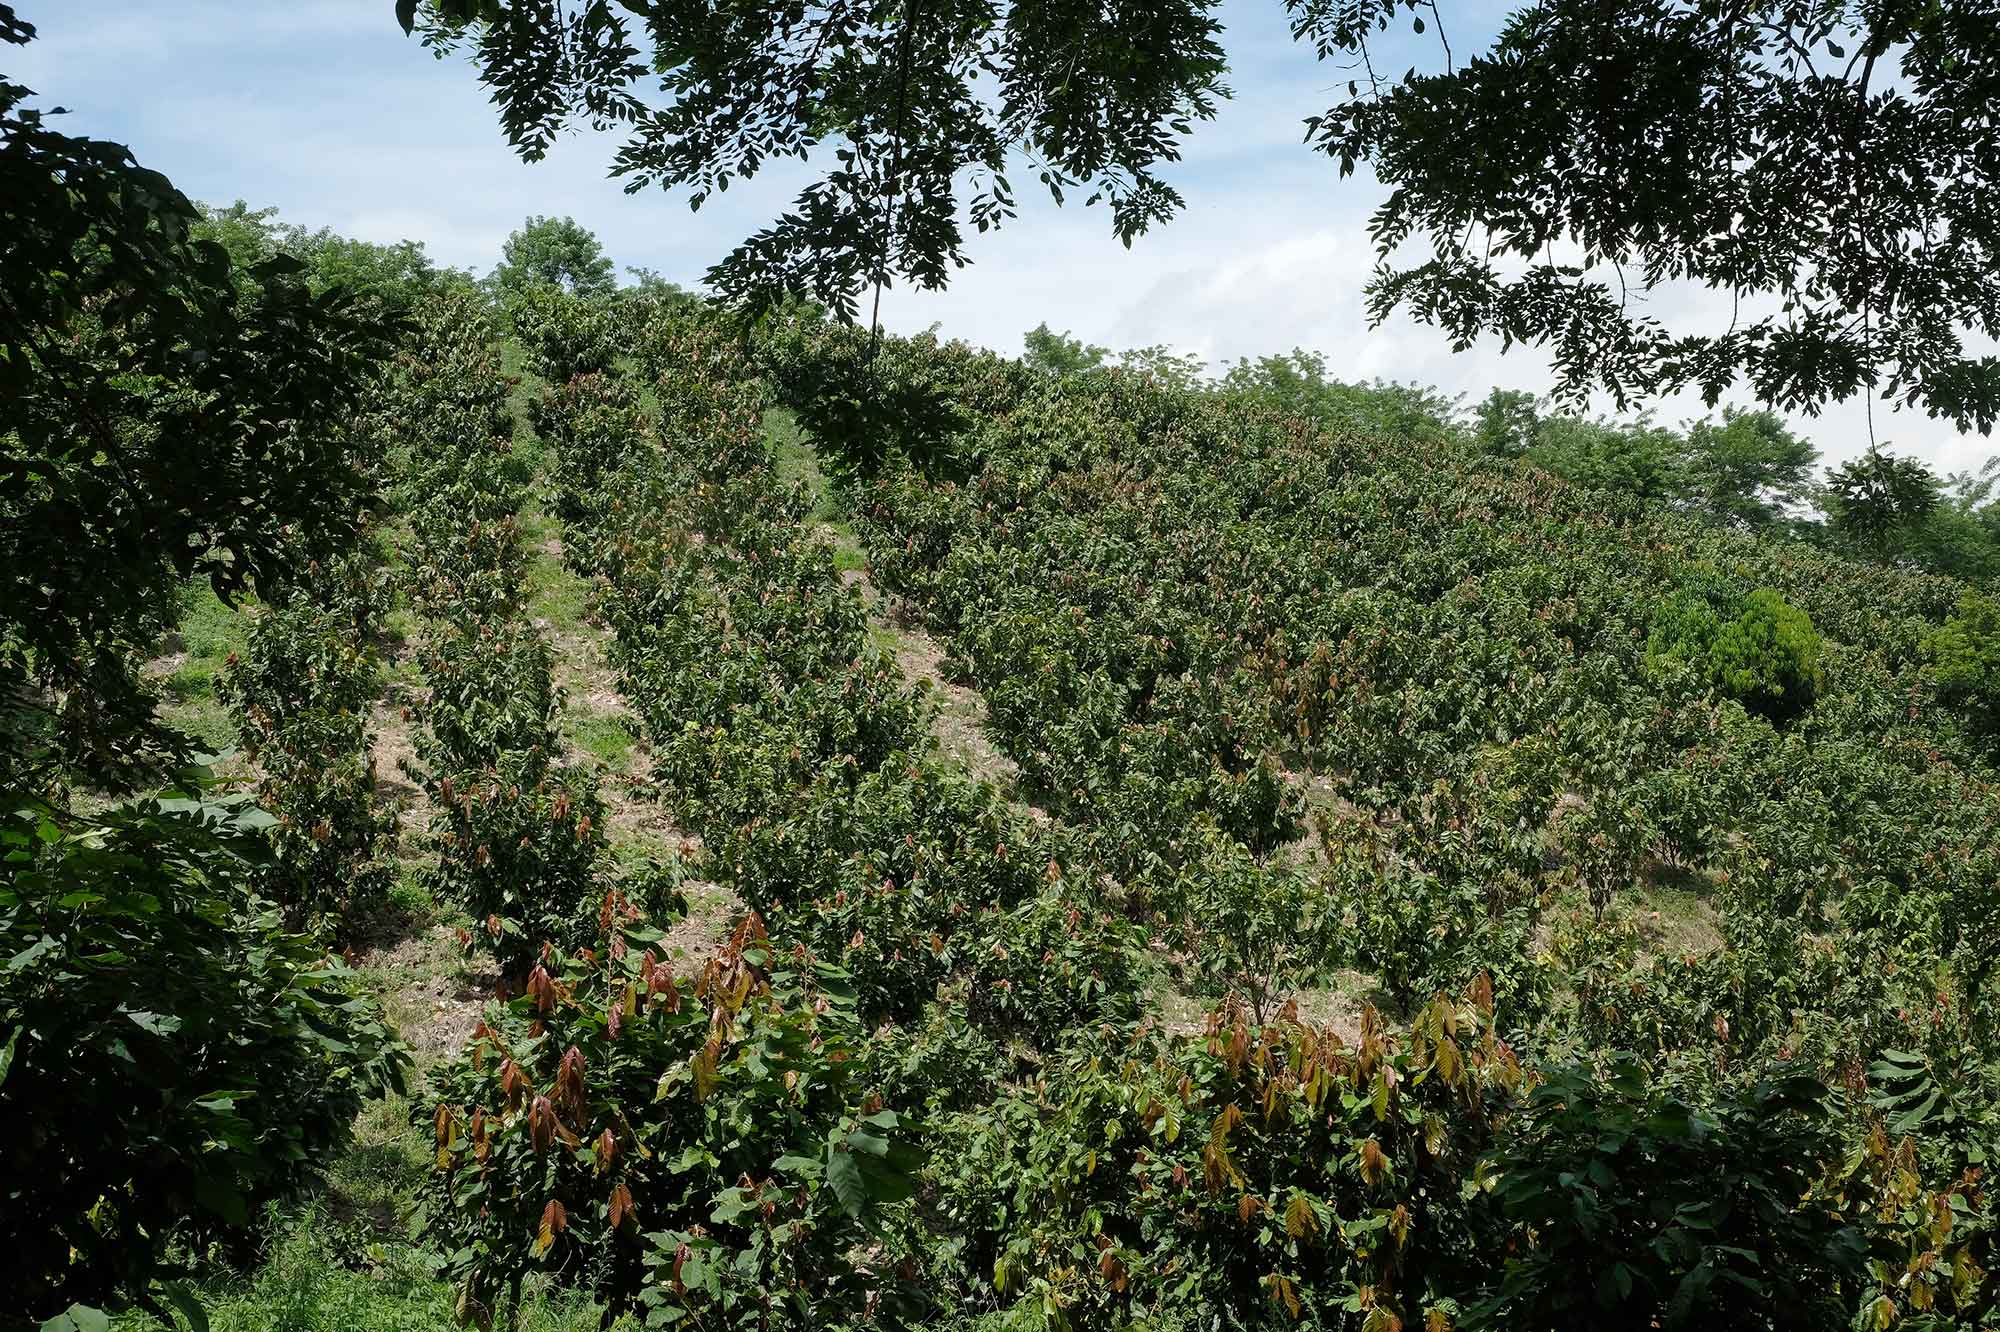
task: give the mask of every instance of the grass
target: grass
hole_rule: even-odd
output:
[[[556,631],[579,632],[588,624],[591,585],[568,568],[560,556],[548,548],[552,541],[561,540],[561,524],[549,514],[532,509],[521,516],[521,534],[530,554],[524,582],[528,595],[527,613],[531,619],[544,620]]]
[[[772,451],[774,473],[780,485],[802,484],[815,503],[808,519],[826,530],[834,539],[834,566],[838,572],[863,570],[868,566],[860,541],[842,506],[831,479],[827,476],[812,446],[804,438],[791,411],[775,407],[764,414],[764,433]]]
[[[255,1272],[213,1278],[196,1288],[211,1332],[439,1332],[459,1325],[453,1289],[433,1273],[433,1259],[401,1236],[386,1237],[322,1199],[274,1217],[272,1238]],[[605,1324],[602,1306],[537,1276],[525,1282],[517,1332],[595,1332]],[[120,1332],[152,1332],[161,1324],[136,1312],[115,1323]],[[620,1332],[632,1332],[638,1325],[627,1317],[609,1325]],[[187,1324],[176,1314],[173,1325],[177,1332]]]
[[[160,665],[172,664],[171,670],[158,678],[164,701],[159,712],[166,721],[199,739],[217,754],[237,747],[236,725],[214,688],[230,654],[246,647],[252,620],[247,608],[225,606],[205,580],[192,580],[182,589],[182,614],[174,636],[165,643]]]
[[[616,716],[572,709],[567,718],[570,739],[579,747],[589,753],[608,769],[619,772],[625,769],[636,739]]]
[[[1653,949],[1664,958],[1701,957],[1720,948],[1723,942],[1718,915],[1708,896],[1705,883],[1696,875],[1661,873],[1651,882],[1643,883],[1632,892],[1628,914],[1637,924]]]

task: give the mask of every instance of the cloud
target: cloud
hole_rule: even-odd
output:
[[[439,262],[488,271],[506,234],[530,213],[569,214],[597,232],[620,266],[647,266],[685,284],[785,207],[808,174],[781,162],[691,214],[685,197],[655,190],[633,197],[604,175],[612,140],[585,134],[563,140],[544,163],[526,167],[508,150],[485,92],[462,61],[438,61],[396,27],[389,0],[306,0],[251,4],[230,0],[96,0],[92,4],[28,2],[24,16],[42,27],[39,41],[6,51],[8,74],[75,110],[66,128],[124,142],[196,198],[277,205],[287,220],[379,240],[420,239]],[[1235,94],[1166,173],[1188,200],[1181,217],[1126,249],[1113,238],[1105,209],[1055,206],[1030,194],[1032,172],[1021,176],[1022,216],[997,233],[967,238],[973,262],[944,293],[892,290],[883,301],[885,323],[904,332],[939,324],[946,334],[1009,352],[1041,321],[1112,348],[1163,343],[1215,363],[1303,347],[1322,352],[1342,378],[1415,380],[1476,401],[1496,385],[1541,392],[1552,382],[1545,356],[1488,342],[1456,355],[1438,332],[1401,318],[1370,329],[1362,289],[1374,263],[1366,222],[1383,192],[1365,173],[1342,181],[1334,163],[1302,146],[1302,118],[1325,109],[1351,75],[1292,43],[1282,8],[1266,0],[1230,0],[1221,11]],[[1916,414],[1877,408],[1876,435],[1948,469],[1972,465],[1992,451],[1990,443]],[[1869,439],[1863,405],[1854,402],[1796,422],[1832,459],[1856,455]],[[1695,288],[1660,292],[1655,308],[1679,318],[1721,317],[1717,296]],[[1461,51],[1487,40],[1509,6],[1489,5],[1451,34]],[[1410,33],[1387,35],[1382,68],[1425,58]],[[1655,405],[1658,417],[1672,422],[1705,410],[1692,394]]]

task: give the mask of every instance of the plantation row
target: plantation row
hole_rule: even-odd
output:
[[[425,859],[432,895],[465,911],[480,944],[500,965],[503,984],[517,985],[537,957],[595,937],[590,924],[606,891],[605,817],[595,779],[587,769],[563,762],[559,733],[563,699],[555,685],[551,645],[525,615],[527,554],[517,526],[532,469],[513,451],[506,378],[481,309],[461,295],[442,299],[423,311],[413,353],[404,365],[391,408],[409,432],[410,456],[402,481],[410,529],[408,587],[420,624],[417,658],[424,679],[414,773],[432,804]]]
[[[1214,520],[1257,510],[1136,459],[1103,458],[1052,420],[1114,399],[1120,441],[1151,440],[1184,464],[1226,437],[1213,410],[1121,379],[1055,388],[949,349],[895,343],[875,390],[960,423],[947,449],[832,452],[864,514],[878,576],[922,602],[990,695],[996,731],[1061,817],[1036,824],[935,755],[927,700],[870,646],[866,610],[809,520],[810,499],[777,483],[760,425],[771,381],[830,449],[851,441],[798,385],[853,372],[854,343],[779,329],[748,348],[699,307],[661,307],[634,332],[552,297],[529,351],[556,384],[537,411],[573,568],[590,579],[673,814],[704,842],[704,869],[751,907],[704,967],[677,976],[657,945],[671,899],[527,861],[452,891],[497,921],[478,938],[526,973],[425,1103],[439,1155],[424,1219],[474,1316],[502,1309],[527,1272],[550,1269],[657,1324],[935,1326],[988,1316],[1046,1326],[1556,1326],[1745,1311],[1759,1325],[1954,1325],[1985,1307],[1981,1265],[1991,1231],[1962,1140],[1883,1103],[1881,1083],[1830,1091],[1811,1074],[1840,1067],[1804,1045],[1774,1063],[1730,1044],[1730,1016],[1775,1004],[1690,967],[1689,1011],[1650,1017],[1636,1055],[1614,1052],[1646,973],[1605,945],[1576,866],[1590,837],[1550,843],[1524,804],[1499,840],[1499,793],[1370,796],[1342,770],[1348,840],[1322,832],[1323,863],[1294,842],[1307,814],[1289,765],[1332,767],[1284,717],[1275,656],[1209,576],[1242,577],[1252,616],[1280,594],[1257,574],[1291,546],[1219,541]],[[1352,1036],[1304,1021],[1285,995],[1335,964],[1374,966],[1405,1008],[1407,1026],[1362,1007]],[[1148,1012],[1160,948],[1181,949],[1219,1002],[1202,1035],[1173,1032]],[[1064,462],[998,487],[1000,449],[969,451],[1015,427],[1025,442],[1067,440]],[[1246,440],[1286,431],[1296,447],[1268,471],[1273,488],[1315,448],[1311,424],[1250,421]],[[1576,776],[1552,759],[1545,815],[1571,810]],[[1515,901],[1497,900],[1482,878],[1505,853],[1512,864]],[[474,773],[475,810],[515,799]],[[469,496],[459,502],[461,540],[487,531]],[[1595,677],[1571,670],[1560,687],[1588,700]],[[1538,925],[1553,957],[1527,956]]]

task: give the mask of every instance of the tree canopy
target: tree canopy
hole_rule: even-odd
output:
[[[311,552],[331,548],[350,534],[363,471],[362,447],[344,427],[383,341],[339,286],[315,292],[299,279],[300,260],[262,253],[241,269],[221,241],[200,235],[203,214],[162,176],[140,166],[123,146],[57,132],[23,86],[0,81],[0,399],[7,403],[0,460],[0,785],[14,783],[54,739],[80,769],[114,785],[164,737],[151,725],[152,701],[132,673],[135,650],[170,624],[182,580],[206,578],[224,598],[294,575]],[[21,45],[35,30],[0,4],[0,38]]]
[[[1368,290],[1377,321],[1399,309],[1442,328],[1461,349],[1484,335],[1547,349],[1568,400],[1605,390],[1619,402],[1694,387],[1712,404],[1739,383],[1773,406],[1808,410],[1867,391],[1988,431],[2000,409],[2000,358],[1967,350],[1965,333],[2000,337],[2000,116],[2000,7],[1987,0],[1538,0],[1517,9],[1488,50],[1455,52],[1435,0],[1286,0],[1293,34],[1322,60],[1350,70],[1341,101],[1305,122],[1305,139],[1348,175],[1364,167],[1391,190],[1371,223],[1380,263]],[[1024,161],[1059,202],[1074,192],[1110,206],[1115,233],[1128,243],[1182,203],[1163,170],[1227,91],[1219,25],[1209,0],[1107,6],[1052,0],[998,9],[961,0],[751,4],[726,17],[684,0],[437,0],[422,9],[427,43],[470,50],[517,151],[534,160],[573,122],[624,133],[613,169],[631,188],[688,187],[695,206],[776,158],[832,160],[789,210],[717,263],[709,280],[723,295],[766,302],[789,290],[855,317],[863,287],[895,280],[938,288],[965,262],[963,225],[983,231],[1014,216],[1013,169]],[[1435,38],[1441,68],[1386,75],[1375,58],[1403,24]],[[1684,324],[1654,312],[1646,293],[1676,280],[1717,293],[1703,314]],[[397,0],[405,28],[417,25],[418,0]]]
[[[574,295],[591,296],[607,294],[615,288],[614,266],[595,235],[569,217],[531,216],[504,242],[501,261],[491,275],[492,284],[503,298],[515,296],[532,286],[548,285]]]

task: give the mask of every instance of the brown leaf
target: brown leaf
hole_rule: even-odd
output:
[[[566,1230],[567,1222],[566,1210],[558,1200],[549,1199],[541,1218],[534,1250],[538,1257],[546,1254],[553,1245],[558,1234]]]

